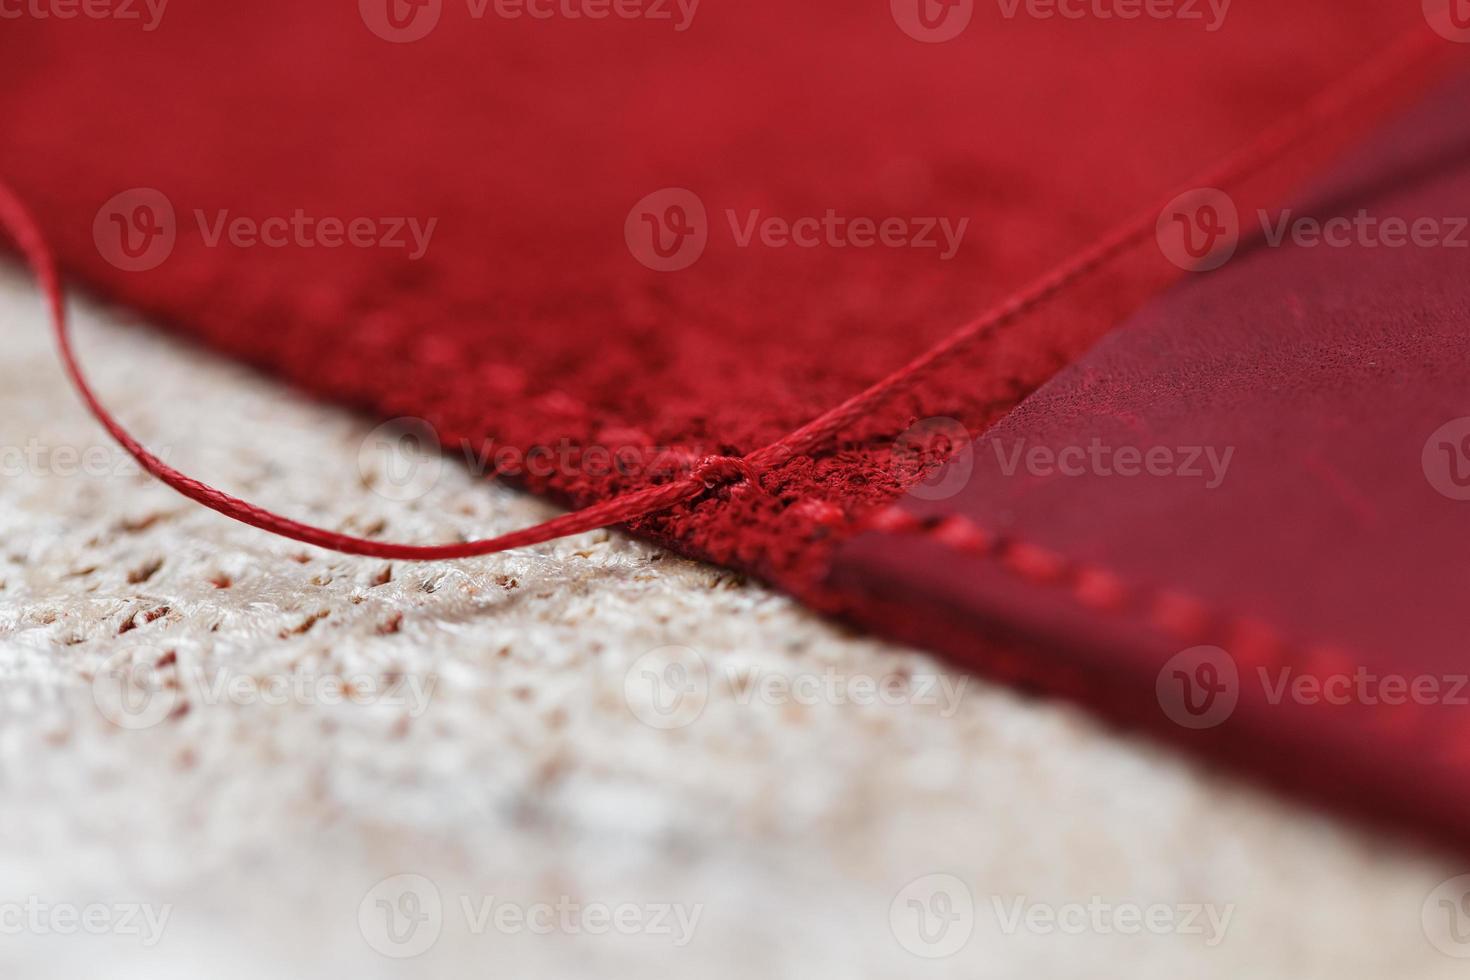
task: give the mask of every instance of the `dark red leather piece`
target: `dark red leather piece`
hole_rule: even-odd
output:
[[[248,5],[171,3],[158,26],[84,17],[7,20],[0,38],[0,169],[32,207],[75,279],[307,389],[380,415],[425,417],[453,451],[571,447],[571,464],[520,478],[531,488],[580,506],[661,479],[653,470],[625,477],[579,460],[586,447],[686,460],[749,453],[853,394],[1266,127],[1405,31],[1430,32],[1416,4],[1235,4],[1217,31],[1197,21],[1005,18],[996,5],[976,4],[968,30],[943,44],[915,41],[884,2],[756,0],[702,3],[687,30],[657,19],[500,19],[494,4],[430,3],[440,18],[421,40],[390,43],[377,14],[413,12],[402,0],[318,3],[257,0]],[[827,451],[765,475],[763,493],[725,494],[642,521],[635,529],[683,549],[787,582],[854,516],[890,498],[907,474],[893,463],[893,440],[916,416],[956,415],[977,429],[1002,414],[1177,272],[1155,257],[1119,264],[968,358],[955,358]],[[970,220],[960,250],[946,263],[933,249],[740,247],[725,218],[822,216],[829,208],[847,217]],[[220,216],[264,221],[302,211],[311,218],[438,221],[426,253],[412,260],[407,249],[211,245]],[[710,216],[705,255],[682,272],[647,269],[626,238],[635,203],[671,186],[695,191]],[[139,187],[162,194],[175,214],[173,249],[154,268],[123,269],[106,237],[140,202],[109,212],[114,196]]]
[[[1221,269],[1183,281],[1050,381],[867,534],[838,547],[831,583],[848,594],[850,615],[894,636],[939,647],[961,661],[1077,696],[1296,785],[1470,842],[1470,418],[1470,119],[1463,111],[1470,85],[1462,80],[1403,118],[1299,200],[1292,218],[1352,219],[1329,226],[1342,246],[1250,243]],[[1388,219],[1419,229],[1420,244],[1392,245],[1404,235]]]

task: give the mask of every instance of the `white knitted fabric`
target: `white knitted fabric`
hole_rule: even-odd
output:
[[[348,558],[295,545],[225,520],[135,473],[86,415],[58,370],[38,296],[13,270],[0,277],[7,355],[0,365],[0,663],[0,977],[47,977],[952,977],[1307,978],[1462,977],[1467,966],[1431,942],[1421,917],[1438,915],[1434,889],[1465,867],[1277,799],[1155,745],[1108,731],[1074,708],[1024,700],[913,652],[852,634],[743,579],[604,531],[506,556],[428,566]],[[77,307],[81,355],[116,414],[180,468],[270,507],[328,526],[418,543],[492,534],[546,518],[552,508],[449,467],[424,497],[394,501],[365,485],[358,454],[371,425],[105,312]],[[130,716],[106,697],[122,656],[175,684]],[[338,683],[405,676],[425,686],[355,703],[329,704]],[[659,713],[663,679],[693,697]],[[229,680],[233,695],[190,679]],[[93,916],[92,935],[65,916]],[[158,702],[168,716],[144,727]]]

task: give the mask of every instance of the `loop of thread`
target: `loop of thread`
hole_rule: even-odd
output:
[[[711,489],[725,483],[734,483],[744,480],[756,489],[760,488],[758,469],[747,459],[738,457],[714,455],[709,455],[700,460],[693,470],[693,477],[702,482],[706,488]]]
[[[349,554],[404,560],[447,560],[494,554],[641,519],[692,499],[719,485],[744,481],[759,491],[761,473],[821,447],[885,398],[913,384],[922,371],[967,342],[1005,327],[1082,277],[1152,235],[1157,216],[1178,193],[1129,220],[1113,232],[990,311],[964,325],[910,363],[773,444],[742,457],[712,455],[699,460],[688,475],[672,483],[636,491],[528,528],[494,538],[433,546],[386,543],[338,533],[289,519],[216,489],[170,467],[143,447],[101,404],[86,379],[72,349],[63,293],[55,259],[37,224],[8,183],[0,179],[0,219],[27,260],[46,299],[63,366],[92,415],[145,470],[181,494],[228,517],[295,541]],[[1261,169],[1324,124],[1350,111],[1360,99],[1371,96],[1384,81],[1414,66],[1441,42],[1415,31],[1212,170],[1194,180],[1185,190],[1240,180]]]

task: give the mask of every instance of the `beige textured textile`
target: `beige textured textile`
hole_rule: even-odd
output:
[[[485,560],[422,566],[340,557],[277,540],[198,508],[136,473],[89,421],[57,369],[37,294],[16,272],[0,276],[7,356],[0,363],[0,676],[0,977],[947,977],[1462,978],[1468,966],[1430,941],[1435,888],[1466,868],[1277,799],[1057,705],[1025,701],[913,652],[847,633],[758,586],[608,532]],[[396,501],[366,485],[358,456],[372,426],[103,311],[78,309],[81,353],[117,414],[179,467],[279,510],[332,526],[422,542],[498,532],[546,517],[549,507],[449,466],[423,497]],[[152,701],[109,702],[120,661],[157,668]],[[363,689],[394,676],[422,682],[380,694]],[[342,681],[355,685],[357,703],[334,704]]]

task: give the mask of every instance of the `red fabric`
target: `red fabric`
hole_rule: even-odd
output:
[[[1293,107],[1406,28],[1425,29],[1417,10],[1389,3],[1351,11],[1321,0],[1268,9],[1238,5],[1218,32],[1187,21],[1034,20],[979,6],[967,31],[942,45],[914,41],[881,4],[753,2],[702,6],[688,31],[655,21],[477,20],[451,2],[423,40],[394,45],[373,34],[354,4],[306,5],[270,0],[243,9],[174,5],[153,32],[125,22],[27,19],[8,23],[0,67],[0,162],[76,277],[232,354],[379,415],[422,415],[449,445],[644,448],[664,465],[763,447],[888,371]],[[915,418],[953,414],[977,428],[999,416],[1174,272],[1160,262],[1122,262],[999,340],[936,371],[922,389],[873,413],[837,448],[764,475],[762,493],[721,493],[639,523],[636,529],[682,548],[798,586],[819,561],[813,541],[845,533],[850,518],[891,497],[917,466],[893,453],[894,438]],[[736,248],[724,214],[820,215],[830,208],[845,216],[971,219],[969,234],[951,263],[926,250]],[[313,217],[438,219],[427,255],[411,262],[401,250],[209,247],[192,212],[267,219],[302,209]],[[656,273],[637,262],[624,236],[633,203],[668,186],[694,189],[710,214],[708,250],[689,270]],[[159,191],[177,212],[177,245],[157,269],[122,271],[100,254],[94,232],[104,202],[138,186]],[[627,477],[589,472],[574,463],[565,473],[520,476],[532,488],[581,505],[667,477],[660,469]]]
[[[1467,392],[1470,231],[1464,203],[1470,196],[1470,126],[1463,111],[1470,81],[1460,81],[1399,122],[1298,201],[1294,217],[1424,221],[1445,244],[1393,247],[1389,228],[1367,226],[1344,247],[1270,247],[1258,240],[1223,268],[1177,286],[1051,381],[958,458],[925,490],[838,552],[833,575],[855,617],[999,672],[1072,693],[1309,789],[1435,830],[1464,846],[1470,819],[1470,603],[1470,397]],[[979,640],[999,633],[1024,645],[1025,653]],[[1225,653],[1191,653],[1203,644]]]
[[[1138,266],[1138,252],[1150,241],[1184,268],[1195,269],[1201,259],[1229,258],[1217,250],[1196,253],[1193,229],[1181,237],[1173,227],[1183,202],[1222,198],[1227,188],[1239,194],[1281,168],[1283,163],[1347,124],[1357,127],[1388,90],[1399,88],[1438,61],[1439,42],[1418,35],[1391,46],[1197,178],[1187,190],[1155,203],[1000,304],[958,328],[918,357],[777,441],[742,457],[707,455],[665,481],[620,494],[557,518],[496,537],[433,545],[361,537],[298,521],[232,495],[172,467],[148,451],[98,398],[72,345],[59,269],[46,237],[13,189],[0,180],[0,221],[35,273],[49,306],[63,366],[94,417],[145,470],[181,494],[228,517],[296,541],[351,554],[411,560],[459,559],[526,547],[616,523],[640,521],[715,491],[735,488],[746,497],[765,495],[764,475],[797,459],[809,458],[846,437],[895,397],[915,395],[936,367],[943,367],[968,349],[994,342],[1095,278],[1116,277],[1128,257]],[[116,266],[133,272],[155,267],[168,257],[176,240],[171,203],[156,189],[133,189],[113,200],[127,200],[127,209],[105,205],[94,222],[94,236],[103,255]],[[635,211],[629,217],[629,244],[641,261],[653,268],[688,264],[678,248],[665,249],[657,236],[641,244],[635,240],[639,220],[657,226],[658,214]],[[688,191],[662,193],[669,220],[677,216],[680,236],[702,241],[706,230],[691,223],[690,214],[703,214],[703,205]],[[897,444],[924,450],[921,427],[900,437]],[[1218,199],[1209,202],[1210,238],[1220,232]],[[282,219],[272,234],[284,237],[288,223]]]
[[[398,45],[374,35],[392,0],[322,4],[261,0],[246,6],[172,4],[155,31],[122,21],[22,17],[0,35],[0,169],[34,213],[70,276],[221,350],[377,416],[421,415],[450,447],[572,447],[569,464],[550,475],[510,472],[532,489],[580,506],[667,480],[706,457],[741,457],[770,444],[887,374],[1282,117],[1407,31],[1429,31],[1416,4],[1343,5],[1325,0],[1234,6],[1218,32],[1188,21],[1005,18],[1002,6],[975,5],[969,28],[947,43],[922,44],[905,32],[907,6],[833,1],[703,3],[688,31],[652,20],[478,20],[447,0],[427,37]],[[827,608],[868,591],[853,550],[842,555],[843,588],[822,580],[830,550],[946,451],[944,438],[902,435],[916,419],[948,415],[981,432],[1178,273],[1151,245],[1118,254],[1021,319],[940,363],[917,385],[858,420],[839,442],[636,523],[633,529],[691,553],[759,573]],[[990,624],[1003,621],[1029,652],[1039,631],[1028,610],[1046,591],[1024,587],[968,605],[958,621],[931,612],[943,584],[871,595],[868,620],[1061,689],[1085,675],[1018,660]],[[970,220],[952,262],[927,249],[738,247],[726,216],[821,216],[830,209],[845,217]],[[287,218],[299,209],[311,218],[436,220],[427,253],[411,261],[402,249],[211,246],[196,217]],[[690,189],[709,217],[707,249],[692,267],[670,272],[639,231],[640,217],[693,201],[666,188]],[[119,247],[114,217],[155,219],[173,210],[173,249],[143,270]],[[1355,129],[1344,125],[1232,194],[1262,206]],[[640,451],[647,466],[629,477],[583,465],[588,447]],[[1065,637],[1083,663],[1102,669],[1112,620]],[[1355,125],[1364,129],[1413,82],[1399,79]],[[1146,636],[1127,636],[1122,664],[1155,653]],[[1045,578],[1049,553],[1020,551],[1011,557]],[[1092,686],[1132,681],[1116,670]]]

